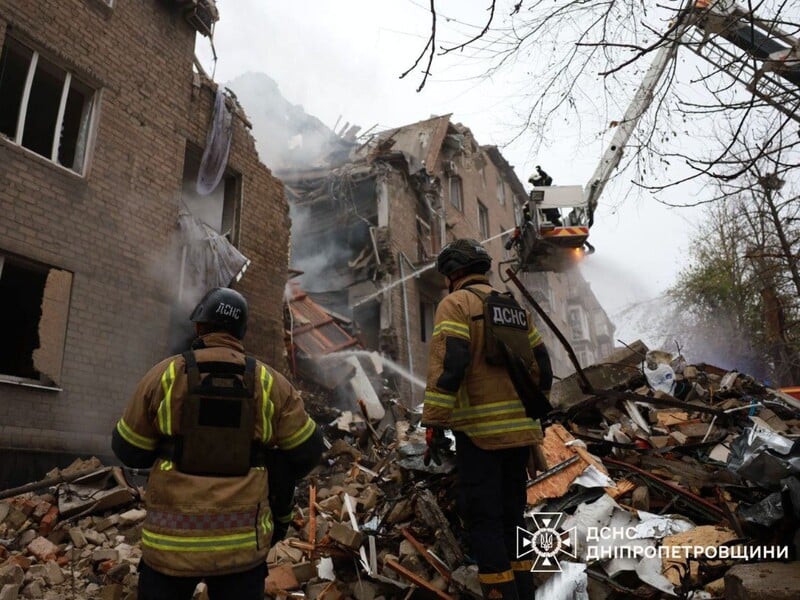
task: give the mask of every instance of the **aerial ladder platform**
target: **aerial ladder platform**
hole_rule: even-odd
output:
[[[620,163],[625,149],[640,119],[652,103],[656,89],[681,46],[688,48],[744,86],[757,98],[793,120],[800,122],[800,39],[784,30],[775,23],[761,20],[740,4],[726,0],[697,0],[689,3],[674,19],[619,124],[595,171],[586,186],[553,186],[549,177],[537,167],[537,173],[529,181],[534,184],[529,200],[523,208],[520,222],[509,245],[516,247],[518,268],[524,271],[563,271],[574,265],[577,259],[595,250],[588,240],[596,206],[605,186]]]

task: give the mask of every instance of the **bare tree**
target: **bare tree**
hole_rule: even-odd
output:
[[[800,6],[787,0],[751,0],[737,4],[711,0],[674,0],[657,3],[638,0],[486,0],[486,21],[465,32],[462,42],[437,46],[437,19],[457,20],[458,15],[443,15],[430,0],[431,34],[416,63],[403,76],[415,73],[422,61],[420,90],[432,75],[432,65],[455,53],[474,61],[484,77],[519,74],[528,80],[519,96],[508,100],[520,109],[517,136],[527,135],[538,143],[553,142],[558,125],[565,121],[579,125],[586,114],[593,111],[614,128],[655,53],[669,45],[677,48],[674,60],[661,78],[645,115],[628,147],[627,161],[635,163],[637,185],[654,190],[704,176],[735,177],[725,166],[737,161],[743,174],[747,167],[734,153],[754,125],[763,129],[763,142],[751,160],[787,148],[794,148],[800,139],[786,132],[796,132],[800,118],[800,51],[798,45]],[[714,136],[720,116],[733,125],[727,139]],[[675,176],[677,164],[685,173]]]
[[[731,152],[740,160],[723,166],[731,174],[720,176],[717,183],[719,192],[709,207],[704,221],[694,238],[690,264],[669,293],[681,309],[687,328],[684,334],[690,338],[708,338],[702,343],[724,349],[723,354],[749,366],[757,374],[770,377],[781,384],[796,384],[800,379],[800,236],[800,185],[787,163],[787,156],[793,153],[778,138],[774,145],[781,150],[774,152],[754,144],[738,144]]]

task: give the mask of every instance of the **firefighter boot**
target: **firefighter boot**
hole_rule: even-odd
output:
[[[534,600],[535,594],[535,587],[533,575],[531,571],[533,565],[532,561],[519,561],[511,563],[512,568],[519,600]]]
[[[479,574],[479,579],[484,599],[487,600],[520,600],[518,594],[513,571],[509,570],[501,573],[483,573]]]

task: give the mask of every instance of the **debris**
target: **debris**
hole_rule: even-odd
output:
[[[357,531],[354,531],[349,525],[337,522],[333,522],[329,531],[329,535],[332,540],[351,550],[357,550],[361,545],[363,541],[363,534]]]
[[[618,354],[618,359],[586,369],[595,391],[584,394],[573,377],[559,383],[554,393],[565,412],[546,428],[542,451],[548,470],[530,474],[527,497],[530,512],[563,512],[562,533],[575,526],[574,556],[561,556],[561,572],[540,581],[537,598],[585,598],[725,595],[734,599],[768,590],[770,600],[797,596],[800,586],[773,563],[745,565],[702,553],[686,557],[680,546],[718,548],[787,547],[786,559],[796,556],[800,517],[800,409],[741,373],[723,371],[709,365],[690,365],[666,353],[649,353],[655,365],[673,369],[677,398],[649,387],[642,365],[647,349],[637,342]],[[293,519],[285,539],[269,550],[266,592],[274,596],[356,600],[399,599],[413,593],[439,598],[482,597],[475,566],[467,564],[472,551],[458,514],[455,463],[450,454],[441,466],[423,465],[424,435],[419,412],[405,407],[365,362],[361,364],[381,406],[382,419],[357,402],[337,408],[333,394],[315,387],[304,394],[307,409],[323,427],[328,447],[323,463],[297,488]],[[146,515],[136,489],[128,485],[121,471],[92,460],[73,465],[81,475],[68,481],[69,469],[52,474],[49,483],[0,502],[0,598],[129,598],[136,590],[140,526]],[[626,531],[625,545],[636,552],[615,557],[620,539],[593,539],[595,560],[588,561],[589,527]],[[794,595],[780,596],[786,584]]]
[[[770,562],[764,563],[734,565],[725,575],[725,599],[730,600],[752,600],[756,599],[775,600],[792,600],[797,598],[800,587],[800,563],[796,562],[788,563],[780,563]]]
[[[413,583],[428,590],[443,600],[454,600],[453,597],[436,588],[432,583],[415,573],[407,569],[392,559],[387,559],[386,564],[391,568]]]
[[[295,576],[294,571],[291,565],[283,564],[271,567],[265,582],[265,591],[268,595],[273,596],[285,593],[291,590],[295,590],[300,588],[300,584]]]

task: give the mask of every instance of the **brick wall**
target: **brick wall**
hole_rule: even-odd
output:
[[[119,2],[111,10],[98,0],[0,0],[0,45],[7,34],[34,46],[47,58],[62,65],[101,90],[95,138],[84,177],[67,170],[0,138],[0,252],[10,252],[74,273],[59,393],[0,383],[0,446],[85,452],[108,453],[109,433],[141,374],[166,354],[171,304],[178,285],[159,271],[162,265],[175,259],[174,235],[179,204],[186,140],[203,147],[213,101],[212,89],[192,86],[193,31],[165,1]],[[242,175],[240,248],[253,262],[240,286],[251,302],[251,320],[247,342],[252,353],[278,366],[283,367],[281,306],[288,246],[288,211],[281,186],[258,161],[253,140],[237,118],[229,166]]]
[[[397,356],[391,357],[407,370],[412,365],[414,374],[424,380],[426,372],[427,352],[427,345],[420,341],[420,313],[419,308],[423,284],[419,279],[409,278],[404,284],[396,285],[391,291],[391,301],[392,329],[398,341],[397,348]],[[402,274],[409,275],[415,270],[400,255],[401,251],[412,262],[416,261],[417,233],[416,217],[419,203],[416,193],[411,187],[404,176],[393,171],[388,179],[389,191],[389,209],[392,246],[396,266],[391,279],[396,282],[401,276],[400,264],[402,260]],[[400,392],[403,402],[410,405],[422,402],[423,390],[400,378]],[[411,362],[409,360],[409,347],[407,330],[410,334]],[[408,329],[406,329],[406,319],[408,319]]]
[[[505,183],[505,201],[501,205],[497,190],[497,181],[502,177],[486,153],[475,144],[475,151],[455,157],[457,172],[462,181],[462,211],[450,205],[448,182],[441,159],[434,170],[442,183],[448,237],[445,242],[464,237],[483,239],[479,231],[478,208],[479,201],[486,207],[489,219],[489,237],[495,236],[515,226],[513,193],[509,185]],[[412,365],[414,374],[424,380],[427,372],[428,344],[421,339],[421,326],[420,301],[439,301],[445,292],[443,278],[433,268],[420,277],[410,279],[405,286],[409,325],[411,362],[409,357],[402,285],[394,288],[391,299],[393,329],[399,340],[397,361],[405,367]],[[416,216],[419,212],[417,195],[399,174],[394,174],[390,181],[390,228],[395,255],[402,249],[412,262],[416,260],[417,227]],[[498,238],[485,245],[493,260],[493,267],[490,276],[492,283],[501,290],[507,288],[499,279],[500,268],[499,262],[504,260],[503,240]],[[423,392],[405,383],[401,388],[401,395],[406,402],[421,402]],[[407,262],[404,266],[406,276],[413,271]],[[401,276],[399,268],[392,275],[396,279]],[[467,143],[474,142],[470,137]]]

